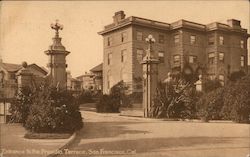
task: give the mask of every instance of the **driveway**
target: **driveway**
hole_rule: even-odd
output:
[[[116,114],[101,114],[89,111],[81,111],[84,118],[85,126],[77,135],[76,139],[70,147],[65,150],[63,157],[72,156],[113,156],[126,157],[130,156],[141,157],[246,157],[250,152],[250,126],[246,124],[224,123],[206,123],[194,122],[172,121],[165,121],[154,119],[149,119],[129,117],[123,117]]]

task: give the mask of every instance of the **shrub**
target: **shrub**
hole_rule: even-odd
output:
[[[221,114],[223,115],[223,119],[229,119],[238,122],[249,122],[250,114],[250,87],[250,76],[246,76],[239,80],[234,83],[229,84],[225,89],[224,99],[224,105],[222,109]]]
[[[30,111],[24,126],[28,130],[32,132],[45,133],[71,133],[79,129],[83,126],[81,115],[79,111],[79,105],[77,104],[75,99],[71,93],[67,91],[58,91],[53,88],[44,88],[36,92],[34,99],[30,107]]]
[[[246,76],[245,72],[243,71],[238,71],[231,73],[229,77],[229,80],[234,82],[240,79],[245,76]]]
[[[169,84],[164,84],[160,83],[157,88],[157,91],[152,104],[150,113],[150,117],[163,118],[161,117],[174,118],[180,118],[184,119],[189,118],[195,118],[196,112],[196,108],[195,103],[198,99],[200,95],[200,93],[195,90],[195,88],[188,83],[182,80],[178,80],[177,82],[167,83]]]
[[[119,112],[120,104],[121,103],[117,100],[119,99],[113,99],[115,98],[109,95],[102,95],[99,101],[96,105],[96,108],[97,112],[102,113],[115,113]]]
[[[78,100],[80,104],[87,103],[92,103],[93,101],[93,97],[92,92],[88,90],[83,90],[85,91],[81,91],[81,92],[77,97]]]
[[[19,123],[24,123],[27,118],[29,114],[29,109],[32,104],[33,94],[34,94],[30,88],[28,87],[24,87],[22,88],[21,88],[19,93],[17,94],[12,102],[9,110],[11,114],[10,121],[10,122]]]
[[[220,113],[224,103],[223,102],[223,97],[224,89],[222,88],[217,88],[217,89],[208,93],[203,94],[202,96],[197,103],[197,109],[198,111],[197,116],[201,119],[203,119],[207,121],[210,120],[218,120],[222,118]]]
[[[205,79],[203,83],[203,91],[206,93],[210,92],[217,89],[218,88],[222,87],[222,86],[219,80],[217,79],[212,80],[210,79]]]
[[[128,88],[128,87],[122,80],[112,87],[109,95],[102,95],[99,100],[99,101],[96,105],[97,112],[119,112],[119,109],[122,105],[122,107],[126,107],[130,106],[132,101],[131,100],[131,95],[127,94]]]

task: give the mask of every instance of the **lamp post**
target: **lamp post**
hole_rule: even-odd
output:
[[[150,112],[152,104],[154,93],[155,95],[158,79],[158,66],[159,60],[154,57],[153,52],[152,46],[155,42],[155,40],[152,35],[149,35],[146,39],[147,44],[148,42],[148,48],[146,54],[146,55],[143,59],[142,63],[143,67],[143,76],[144,80],[143,87],[143,103],[144,117],[150,117]]]

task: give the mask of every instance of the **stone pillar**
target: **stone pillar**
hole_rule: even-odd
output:
[[[143,68],[143,103],[144,117],[149,117],[150,112],[154,96],[156,92],[158,81],[158,68],[159,60],[153,57],[152,52],[153,52],[152,47],[152,45],[155,41],[151,34],[146,40],[149,44],[149,49],[148,47],[147,53],[142,62]]]
[[[49,58],[49,62],[47,66],[50,70],[49,74],[48,76],[52,85],[53,86],[62,89],[66,89],[67,85],[67,75],[66,70],[67,66],[66,61],[66,56],[71,52],[67,51],[66,51],[65,47],[62,45],[61,40],[62,38],[59,37],[59,30],[63,30],[63,26],[57,22],[56,23],[51,25],[51,28],[55,30],[55,36],[53,39],[53,43],[45,53]]]
[[[22,63],[23,68],[19,70],[17,74],[16,73],[17,79],[18,89],[22,88],[23,87],[32,87],[32,79],[33,75],[31,71],[27,69],[27,63],[25,62]]]
[[[194,83],[196,87],[197,92],[198,91],[202,91],[202,75],[199,75],[199,80]]]

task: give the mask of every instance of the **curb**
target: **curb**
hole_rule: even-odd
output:
[[[57,156],[62,154],[58,153],[55,152],[59,152],[60,152],[68,147],[68,146],[72,144],[76,137],[78,130],[76,133],[75,131],[71,137],[70,137],[69,141],[62,146],[53,153],[46,156],[47,157],[57,157]]]

